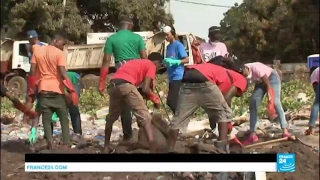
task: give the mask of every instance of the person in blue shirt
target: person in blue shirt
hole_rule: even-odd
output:
[[[28,31],[27,32],[27,37],[29,41],[30,45],[29,52],[29,62],[31,61],[33,53],[32,51],[32,47],[35,46],[43,46],[47,45],[43,43],[38,39],[38,35],[37,32],[34,30],[30,30]],[[37,113],[38,111],[39,117],[41,113],[40,110],[40,106],[39,101],[38,101],[37,101],[35,109]],[[28,91],[29,87],[27,82],[26,97],[26,102],[27,102],[28,96]],[[31,108],[33,105],[31,103],[26,103],[26,106]],[[23,121],[23,122],[27,122],[28,121],[26,116],[24,116]],[[37,100],[38,100],[38,96],[36,93]]]
[[[176,33],[174,28],[169,26],[164,26],[163,31],[166,35],[166,40],[170,43],[167,47],[166,52],[166,57],[164,61],[167,67],[168,74],[169,80],[169,89],[167,99],[167,105],[169,106],[173,113],[176,113],[177,103],[180,89],[184,72],[184,64],[187,64],[189,61],[188,55],[183,44],[178,40],[176,40]]]

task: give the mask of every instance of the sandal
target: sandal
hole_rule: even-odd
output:
[[[249,138],[242,143],[244,145],[248,145],[253,143],[258,142],[259,139],[257,135],[255,133],[254,135],[250,135]]]

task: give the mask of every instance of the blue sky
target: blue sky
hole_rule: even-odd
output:
[[[202,5],[192,4],[193,2],[195,3],[226,6],[232,6],[236,3],[241,4],[244,0],[171,0],[170,7],[171,14],[172,14],[175,21],[175,27],[177,32],[190,32],[193,34],[206,39],[207,41],[208,29],[211,26],[220,26],[220,21],[224,18],[223,13],[227,11],[230,8],[222,7],[218,7],[206,5]],[[185,3],[190,2],[192,3]]]

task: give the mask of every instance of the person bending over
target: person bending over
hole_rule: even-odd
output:
[[[232,119],[231,100],[234,95],[242,95],[245,91],[247,87],[246,79],[241,74],[211,63],[204,63],[190,66],[186,68],[186,70],[182,80],[183,83],[180,91],[178,104],[177,108],[177,112],[170,124],[169,138],[168,139],[169,152],[173,152],[180,128],[190,121],[190,118],[199,107],[203,108],[208,115],[210,121],[215,121],[209,123],[212,124],[218,123],[219,136],[215,146],[225,152],[229,152],[228,140],[229,126]],[[233,83],[231,77],[234,77]]]
[[[110,139],[114,122],[118,119],[121,114],[123,107],[129,106],[133,111],[133,113],[137,119],[138,126],[144,129],[148,138],[149,146],[150,151],[153,153],[157,151],[157,149],[151,124],[151,114],[150,114],[147,106],[144,101],[143,97],[140,93],[137,88],[141,87],[143,94],[150,100],[155,104],[156,108],[160,108],[160,98],[156,95],[152,91],[155,85],[156,70],[161,67],[161,63],[163,58],[160,53],[151,53],[148,57],[148,59],[140,59],[128,61],[128,62],[121,66],[111,79],[108,88],[108,92],[110,97],[109,102],[109,113],[106,118],[105,135],[105,141],[104,152],[109,154],[111,150],[109,146],[110,144]]]

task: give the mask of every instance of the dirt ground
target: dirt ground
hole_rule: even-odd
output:
[[[24,172],[24,154],[31,151],[28,146],[24,141],[18,141],[14,142],[8,142],[1,145],[1,160],[2,164],[1,167],[2,171],[1,175],[1,179],[12,180],[19,180],[23,179],[38,180],[42,179],[53,180],[61,180],[65,179],[72,180],[111,180],[121,180],[125,179],[134,180],[154,180],[158,179],[165,180],[169,180],[188,179],[185,177],[177,176],[176,173],[28,173]],[[296,173],[267,173],[267,180],[278,180],[283,179],[288,180],[292,180],[311,179],[309,180],[319,179],[319,153],[315,152],[301,144],[292,142],[285,142],[269,148],[262,149],[262,148],[254,150],[259,153],[278,152],[292,152],[296,153],[297,162],[296,163]],[[101,147],[95,146],[96,147],[91,146],[80,149],[75,148],[66,150],[55,149],[50,152],[61,153],[96,153],[101,150]],[[116,151],[120,153],[148,153],[148,150],[137,149],[132,151],[126,146],[119,146],[116,147]],[[184,153],[188,153],[188,146],[185,140],[177,143],[177,152]],[[194,173],[194,178],[200,180],[205,179],[204,177],[205,173]],[[242,179],[240,173],[231,173],[232,179],[234,180],[238,180]],[[48,152],[47,149],[41,152]]]
[[[299,143],[289,142],[283,142],[285,143],[281,143],[281,145],[272,147],[271,149],[267,150],[267,152],[274,153],[281,152],[285,152],[296,153],[296,172],[292,173],[268,173],[267,175],[267,179],[270,180],[278,180],[282,179],[287,180],[303,180],[301,179],[310,180],[314,180],[319,179],[319,152],[311,151],[313,150]],[[255,151],[260,152],[266,152],[265,150],[261,149]]]

